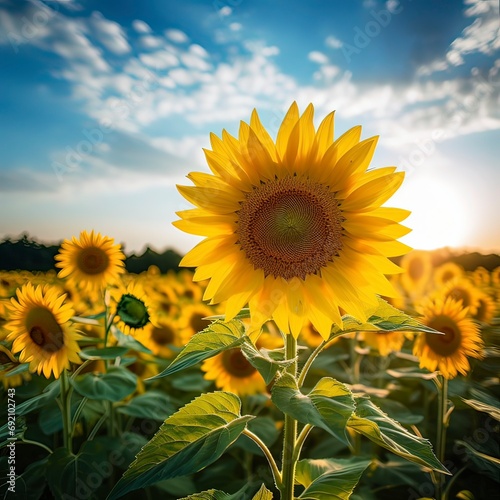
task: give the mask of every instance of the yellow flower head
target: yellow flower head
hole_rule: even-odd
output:
[[[482,266],[479,266],[471,273],[472,281],[477,287],[488,287],[491,283],[491,279],[490,272]]]
[[[378,351],[381,356],[387,356],[394,351],[400,351],[405,341],[405,336],[404,332],[398,331],[391,332],[379,331],[366,331],[362,333],[362,337],[365,343],[365,344]]]
[[[252,321],[252,329],[258,329],[267,319],[273,319],[282,331],[297,336],[309,320],[324,338],[328,338],[333,323],[341,325],[341,309],[363,321],[375,307],[377,294],[392,296],[393,290],[385,275],[401,271],[388,258],[406,253],[410,248],[395,240],[410,231],[398,223],[409,215],[408,211],[381,207],[402,184],[404,174],[393,167],[367,170],[376,147],[377,137],[360,141],[361,127],[355,127],[333,140],[333,113],[329,114],[316,130],[313,121],[314,106],[309,105],[301,117],[295,102],[287,112],[274,143],[254,110],[249,124],[241,123],[238,139],[223,131],[221,139],[211,134],[212,151],[204,151],[212,174],[192,173],[187,176],[195,186],[178,186],[180,193],[198,208],[177,212],[182,220],[173,223],[184,231],[206,237],[183,258],[181,265],[196,268],[195,281],[210,279],[203,298],[213,304],[224,302],[226,320],[231,320],[248,302]]]
[[[480,292],[470,281],[465,278],[455,278],[447,283],[444,287],[437,292],[445,297],[449,297],[456,301],[461,301],[463,307],[468,308],[469,315],[475,315],[479,304],[479,298]]]
[[[135,334],[135,338],[146,347],[155,355],[162,358],[172,358],[175,352],[170,348],[173,346],[180,348],[182,345],[182,341],[178,326],[177,321],[164,316],[159,316],[156,325],[150,324],[146,325],[141,331]]]
[[[404,272],[401,276],[401,284],[408,294],[412,297],[418,297],[422,295],[428,284],[432,273],[432,263],[430,253],[425,251],[416,251],[414,250],[403,257],[400,264],[404,271]]]
[[[124,255],[119,244],[115,245],[113,239],[98,233],[82,231],[78,240],[75,236],[71,240],[64,240],[58,253],[55,258],[57,261],[56,266],[62,268],[58,274],[59,278],[68,278],[77,282],[84,288],[89,290],[102,288],[116,281],[119,275],[124,272]]]
[[[115,314],[115,321],[120,331],[127,335],[136,334],[149,324],[157,324],[156,317],[154,308],[148,296],[139,281],[132,280],[124,287],[120,287],[111,293],[112,297],[116,303]]]
[[[447,262],[437,267],[434,271],[434,275],[433,276],[435,284],[438,288],[444,285],[453,279],[462,277],[464,275],[464,271],[462,267],[457,264],[453,262]]]
[[[3,345],[0,344],[0,379],[4,388],[7,389],[10,387],[17,387],[21,385],[26,381],[31,380],[31,375],[26,372],[10,375],[13,370],[19,366],[19,361],[13,356],[12,352]]]
[[[490,324],[494,318],[497,307],[495,300],[491,296],[484,292],[480,291],[477,298],[477,305],[475,314],[472,315],[473,319],[481,323]]]
[[[193,335],[205,329],[210,325],[211,321],[203,318],[212,316],[218,312],[203,303],[199,304],[191,304],[183,307],[178,322],[180,330],[181,340],[182,345],[187,344]]]
[[[414,342],[413,352],[420,360],[420,367],[432,371],[439,370],[446,379],[454,378],[458,373],[465,375],[471,368],[467,357],[481,358],[483,344],[478,327],[471,318],[467,317],[467,310],[460,301],[456,301],[449,297],[445,299],[439,297],[433,300],[428,299],[418,307],[419,312],[423,315],[422,322],[428,326],[443,333],[443,335],[424,333],[419,334]]]
[[[70,367],[70,363],[81,363],[78,353],[80,349],[77,342],[80,337],[75,331],[70,319],[74,314],[73,308],[69,303],[65,303],[65,295],[59,295],[56,290],[47,285],[34,287],[30,282],[17,290],[17,297],[11,299],[10,307],[11,311],[9,320],[5,326],[10,332],[7,337],[7,341],[13,341],[12,348],[13,353],[20,353],[19,358],[20,363],[30,362],[30,372],[42,373],[48,379],[53,372],[55,378],[59,377],[62,370]]]
[[[217,388],[243,396],[255,394],[265,393],[267,388],[264,380],[260,374],[250,363],[245,357],[239,348],[233,348],[225,351],[213,357],[203,361],[201,368],[204,372],[204,378],[208,380],[213,380]],[[282,340],[266,333],[262,333],[256,343],[257,348],[264,348],[273,349],[283,345]]]

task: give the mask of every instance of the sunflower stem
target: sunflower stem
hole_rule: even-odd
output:
[[[448,380],[440,375],[440,383],[438,387],[438,413],[436,446],[437,456],[438,460],[443,463],[445,454],[446,440],[446,432],[448,421],[447,406],[448,408]],[[436,489],[436,499],[441,500],[445,498],[442,492],[444,484],[444,477],[442,474],[437,476]]]
[[[284,428],[284,438],[282,460],[282,477],[281,500],[294,500],[294,493],[295,471],[297,459],[295,451],[297,435],[297,421],[289,415],[285,413]],[[295,378],[297,378],[297,347],[296,340],[291,334],[286,335],[285,352],[285,360],[296,360],[286,370]]]
[[[71,396],[69,383],[67,373],[64,369],[61,374],[61,407],[63,426],[63,444],[70,454],[72,453],[72,435],[73,433],[71,417]]]

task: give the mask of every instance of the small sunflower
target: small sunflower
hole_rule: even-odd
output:
[[[488,287],[491,283],[491,277],[489,271],[485,268],[479,265],[471,274],[472,281],[478,288],[484,287]]]
[[[258,330],[268,319],[273,319],[282,331],[297,336],[309,320],[324,338],[328,338],[333,324],[342,325],[340,309],[363,321],[377,305],[377,294],[391,296],[394,292],[386,277],[401,270],[387,258],[404,254],[410,249],[396,240],[410,231],[399,223],[409,215],[408,211],[381,207],[401,185],[404,175],[393,167],[368,170],[377,142],[377,136],[360,141],[361,127],[354,127],[333,141],[333,113],[329,113],[316,130],[313,121],[314,109],[311,103],[300,117],[297,104],[293,103],[285,116],[274,143],[254,110],[249,125],[241,121],[238,139],[223,130],[221,139],[211,134],[212,151],[205,151],[208,164],[214,174],[192,173],[187,176],[195,186],[177,186],[180,193],[198,208],[177,212],[181,219],[173,224],[186,232],[207,237],[182,259],[181,266],[196,267],[195,281],[210,280],[203,298],[213,304],[224,303],[226,321],[234,318],[245,305],[249,304],[253,330]]]
[[[43,373],[47,379],[53,373],[55,378],[59,377],[63,369],[68,369],[71,363],[81,363],[78,353],[80,349],[77,342],[80,338],[69,319],[75,314],[70,303],[65,303],[65,295],[59,295],[56,290],[47,285],[34,287],[31,283],[27,283],[16,291],[17,298],[12,298],[9,306],[11,310],[10,318],[5,326],[10,332],[7,337],[7,341],[13,341],[12,350],[13,354],[20,353],[19,358],[20,363],[30,362],[30,372]]]
[[[481,358],[483,344],[478,327],[471,318],[467,317],[467,310],[460,301],[456,301],[449,297],[444,299],[439,297],[433,300],[428,299],[417,308],[423,316],[420,321],[430,327],[445,334],[443,335],[424,333],[419,334],[414,342],[413,352],[420,360],[420,367],[432,371],[439,370],[446,379],[454,378],[458,373],[465,375],[470,369],[468,357]]]
[[[413,297],[418,297],[422,295],[428,284],[432,274],[432,263],[430,253],[423,251],[415,251],[415,250],[402,257],[400,264],[405,271],[401,276],[401,284],[408,294]]]
[[[500,266],[494,268],[491,273],[491,281],[493,285],[498,287],[500,284]]]
[[[150,324],[146,325],[140,332],[135,335],[135,338],[155,355],[162,358],[170,358],[175,354],[171,347],[182,347],[182,342],[177,321],[163,316],[159,316],[156,325]]]
[[[362,333],[362,337],[365,343],[365,344],[378,351],[381,356],[387,356],[392,352],[401,350],[405,340],[405,334],[400,331],[391,332],[377,331],[366,331]]]
[[[467,308],[470,315],[475,315],[479,304],[478,300],[480,292],[470,281],[465,278],[455,278],[450,281],[441,289],[437,292],[445,297],[449,297],[456,301],[461,301],[463,307]]]
[[[115,316],[115,321],[120,331],[127,335],[132,335],[137,333],[143,329],[149,324],[156,324],[156,316],[154,308],[149,298],[141,284],[137,281],[132,280],[126,286],[113,290],[111,294],[116,303]]]
[[[212,321],[203,318],[212,316],[217,313],[212,306],[210,307],[202,303],[198,304],[191,304],[182,308],[178,323],[179,325],[182,344],[183,345],[187,344],[192,336],[208,327]]]
[[[477,298],[478,303],[477,304],[476,312],[472,316],[472,318],[481,323],[490,324],[495,315],[496,310],[497,306],[493,298],[486,293],[480,291]]]
[[[433,277],[435,285],[439,288],[455,278],[460,278],[464,276],[464,271],[462,267],[455,263],[450,261],[440,265],[434,271]]]
[[[115,244],[113,239],[98,233],[82,231],[78,240],[75,236],[71,240],[64,240],[58,253],[55,258],[57,261],[56,266],[63,269],[57,274],[59,278],[68,278],[79,283],[85,289],[100,289],[116,281],[120,274],[124,273],[124,255],[119,244]]]
[[[267,389],[265,381],[260,374],[250,363],[245,357],[239,348],[233,348],[225,351],[211,358],[204,360],[201,366],[205,379],[214,381],[217,388],[234,393],[241,396],[265,393]],[[256,343],[256,347],[260,349],[262,347],[273,349],[282,344],[282,340],[265,333],[262,333]]]

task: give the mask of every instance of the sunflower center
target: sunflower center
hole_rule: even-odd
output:
[[[131,294],[123,294],[117,308],[117,314],[122,321],[129,327],[138,329],[144,327],[149,321],[150,317],[146,306],[143,301]]]
[[[26,328],[33,343],[43,350],[48,353],[54,353],[59,351],[64,345],[64,332],[51,311],[43,307],[38,307],[31,310],[28,314],[26,320]]]
[[[305,278],[309,274],[316,273],[337,255],[342,247],[342,226],[343,218],[334,194],[325,186],[300,177],[286,177],[263,184],[252,191],[241,204],[241,208],[238,212],[238,234],[241,247],[256,269],[262,269],[267,277],[271,275],[289,280],[295,277]]]
[[[197,313],[193,313],[190,318],[189,320],[189,324],[192,329],[195,333],[199,332],[203,330],[209,325],[210,321],[205,319],[202,319],[206,316],[203,314]]]
[[[257,371],[247,360],[239,349],[230,349],[222,353],[222,363],[225,369],[228,373],[234,377],[239,378],[245,378],[250,376]]]
[[[471,301],[470,296],[467,292],[467,291],[461,288],[454,288],[449,292],[448,296],[458,302],[458,301],[462,301],[462,305],[465,307],[469,306]]]
[[[163,326],[160,328],[155,327],[152,332],[151,337],[155,343],[162,346],[173,343],[175,337],[173,329],[167,326]]]
[[[445,357],[453,355],[460,347],[461,343],[461,333],[458,327],[450,325],[443,325],[439,322],[431,322],[430,327],[442,332],[445,335],[431,334],[426,334],[427,338],[427,343],[432,350],[437,354]]]
[[[109,263],[109,256],[105,251],[97,247],[88,247],[82,249],[79,253],[77,259],[77,266],[84,274],[95,275],[104,273],[108,269]]]

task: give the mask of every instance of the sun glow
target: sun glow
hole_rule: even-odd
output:
[[[445,247],[459,247],[467,244],[471,226],[471,219],[470,206],[466,203],[466,199],[456,187],[452,187],[441,180],[428,176],[420,178],[408,178],[400,191],[393,199],[394,203],[401,203],[412,212],[405,224],[412,228],[412,232],[400,240],[416,249],[429,250]]]

